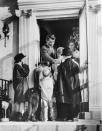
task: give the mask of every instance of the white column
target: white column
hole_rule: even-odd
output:
[[[32,88],[34,86],[33,79],[33,71],[35,67],[35,64],[38,64],[38,62],[40,58],[40,50],[39,45],[40,41],[39,26],[38,28],[36,17],[34,13],[32,13],[32,15],[28,17],[23,15],[23,16],[20,17],[19,24],[19,52],[23,52],[27,57],[26,56],[25,62],[29,64],[30,71],[29,76],[29,88]]]
[[[88,64],[89,62],[88,68],[89,66],[89,108],[91,112],[92,110],[92,118],[95,119],[99,120],[102,119],[101,112],[102,114],[102,17],[101,19],[102,13],[102,8],[101,11],[97,12],[91,11],[93,10],[89,11],[89,31],[88,29],[89,35],[89,43],[88,47],[89,51],[89,60]]]
[[[84,64],[87,60],[87,33],[86,35],[87,31],[87,30],[86,26],[87,28],[86,21],[86,8],[84,8],[80,16],[79,22],[79,26],[80,38],[80,65],[82,68]],[[82,102],[88,102],[88,87],[84,89],[81,88],[85,87],[85,84],[89,83],[88,82],[87,78],[88,78],[87,70],[84,70],[84,71],[80,73],[80,88],[83,90],[81,90]]]
[[[40,39],[39,26],[38,28],[36,17],[34,13],[32,13],[32,15],[29,20],[30,21],[29,28],[29,65],[30,69],[29,80],[30,87],[33,87],[34,85],[33,80],[34,80],[32,76],[33,76],[33,73],[35,66],[36,63],[37,65],[40,59]]]

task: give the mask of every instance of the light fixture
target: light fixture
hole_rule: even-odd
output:
[[[6,42],[7,38],[9,38],[8,32],[9,34],[9,28],[7,23],[4,23],[4,25],[2,29],[3,34],[4,32],[4,37],[5,41],[4,45],[6,48]]]

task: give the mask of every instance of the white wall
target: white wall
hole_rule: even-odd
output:
[[[12,79],[12,69],[13,65],[12,60],[12,53],[13,49],[12,51],[13,41],[13,23],[11,23],[8,25],[10,30],[9,35],[9,39],[7,39],[6,43],[6,47],[4,46],[4,42],[5,40],[3,38],[4,38],[4,34],[2,32],[3,23],[1,21],[0,24],[1,25],[0,28],[0,33],[2,36],[2,38],[0,41],[0,78],[7,79],[8,80]]]

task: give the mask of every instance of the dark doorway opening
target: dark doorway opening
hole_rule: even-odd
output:
[[[62,20],[38,20],[38,24],[40,29],[40,46],[44,45],[45,41],[46,35],[50,33],[50,34],[54,34],[56,36],[56,40],[55,45],[56,48],[60,46],[64,47],[66,44],[66,43],[70,37],[73,33],[73,28],[78,27],[79,27],[79,19],[62,19],[64,20],[60,19]]]

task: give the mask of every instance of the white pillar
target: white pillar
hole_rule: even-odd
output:
[[[32,13],[31,16],[28,17],[23,15],[23,16],[20,17],[19,22],[19,52],[22,52],[27,56],[25,62],[29,64],[30,71],[29,76],[29,88],[32,88],[34,86],[33,79],[33,71],[35,67],[35,64],[38,64],[38,62],[40,58],[40,50],[39,46],[40,48],[39,43],[40,45],[39,26],[38,28],[36,17],[34,13]]]
[[[33,80],[34,80],[32,76],[33,76],[33,73],[35,66],[36,63],[37,65],[40,59],[40,39],[39,26],[38,28],[36,17],[34,13],[32,13],[32,15],[29,20],[30,21],[29,30],[29,65],[30,69],[29,80],[30,87],[33,87],[34,85]]]
[[[102,13],[102,8],[101,11],[97,12],[91,11],[93,10],[89,11],[89,26],[88,30],[89,38],[89,43],[88,47],[89,51],[89,58],[88,56],[89,60],[88,64],[89,70],[89,110],[92,111],[92,118],[95,119],[99,120],[102,119],[101,115],[102,111],[102,17],[101,19]]]
[[[80,66],[83,67],[83,66],[87,60],[87,32],[86,17],[86,8],[84,8],[80,16],[79,22],[79,26],[80,38]],[[85,87],[85,86],[88,82],[88,77],[87,70],[83,70],[85,71],[81,72],[79,76],[80,76],[80,87],[82,90],[81,89],[82,102],[88,102],[88,87],[83,89],[81,88]]]

